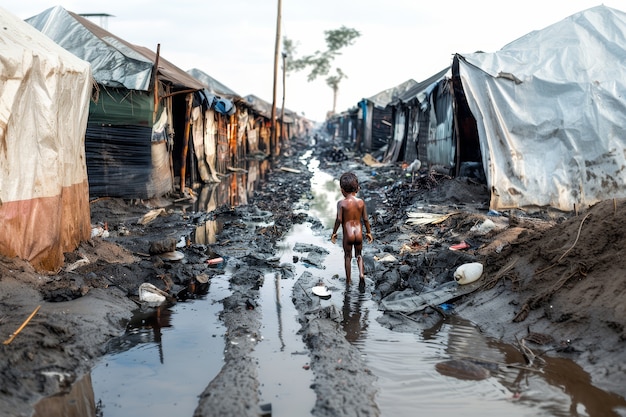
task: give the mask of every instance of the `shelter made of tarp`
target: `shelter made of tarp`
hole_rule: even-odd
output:
[[[170,162],[174,146],[183,140],[184,122],[187,105],[183,96],[192,93],[201,96],[205,85],[149,48],[132,44],[107,31],[86,18],[58,6],[48,9],[26,21],[68,51],[91,64],[93,76],[99,87],[98,99],[91,104],[86,139],[86,153],[91,195],[133,198],[149,198],[166,194],[173,189],[173,168]],[[205,96],[195,102],[209,102]],[[177,131],[179,135],[171,143]]]
[[[92,85],[90,65],[70,53],[28,24],[0,8],[0,25],[3,29],[0,38],[0,73],[3,79],[0,91],[0,254],[9,257],[18,257],[28,261],[38,270],[55,271],[63,267],[64,253],[74,250],[80,242],[89,239],[91,234],[88,184],[84,143]]]
[[[456,54],[454,59],[470,109],[476,120],[485,172],[491,193],[491,209],[532,207],[551,207],[566,211],[588,206],[604,199],[626,196],[626,75],[626,13],[601,5],[580,12],[541,30],[531,32],[493,53]]]
[[[389,141],[387,150],[383,159],[385,163],[396,162],[400,158],[410,162],[419,157],[423,164],[449,166],[454,159],[455,146],[453,131],[453,115],[450,97],[446,97],[445,87],[449,77],[450,67],[443,69],[424,80],[415,84],[407,90],[400,94],[387,105],[394,108],[394,123],[393,138]],[[418,153],[417,146],[418,142],[422,150]],[[449,99],[444,101],[444,97]]]
[[[203,94],[206,100],[206,107],[211,108],[222,114],[231,115],[236,111],[234,102],[242,98],[235,92],[214,78],[199,69],[194,68],[186,72],[204,85]]]
[[[387,145],[389,141],[393,136],[393,109],[388,105],[413,87],[418,83],[414,80],[410,79],[398,85],[382,91],[368,98],[362,99],[358,104],[362,122],[363,147],[365,151],[375,151]]]

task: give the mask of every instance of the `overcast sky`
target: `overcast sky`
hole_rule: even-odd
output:
[[[579,0],[527,0],[523,2],[472,0],[425,1],[421,0],[282,0],[281,37],[288,37],[297,43],[299,56],[325,49],[324,32],[344,26],[358,30],[362,35],[332,63],[348,76],[340,84],[337,108],[338,112],[354,107],[358,101],[411,79],[420,82],[450,65],[453,54],[478,51],[493,52],[531,31],[541,29],[580,11],[602,4],[626,12],[626,0],[597,1]],[[271,103],[273,98],[274,47],[276,38],[277,0],[179,0],[175,1],[113,0],[98,2],[83,0],[50,2],[45,0],[0,0],[0,6],[20,18],[25,19],[57,5],[76,13],[105,13],[113,16],[106,19],[91,18],[114,34],[130,42],[156,50],[157,44],[161,45],[161,56],[183,69],[199,68],[242,96],[253,94]],[[289,75],[286,82],[285,107],[317,121],[323,121],[327,111],[332,110],[332,90],[325,84],[324,77],[308,83],[304,72]],[[279,108],[282,100],[282,64],[279,70],[276,100]]]

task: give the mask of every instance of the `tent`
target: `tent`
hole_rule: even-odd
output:
[[[428,78],[414,85],[387,105],[393,108],[394,120],[393,138],[389,143],[383,162],[394,162],[401,160],[410,162],[417,158],[425,163],[432,164],[448,165],[454,152],[453,117],[451,95],[448,91],[449,67],[434,74]]]
[[[19,257],[28,261],[38,270],[53,271],[60,269],[64,261],[63,253],[74,250],[80,242],[90,238],[89,190],[85,157],[84,140],[92,88],[91,70],[88,63],[76,57],[18,18],[0,8],[0,21],[3,29],[0,38],[0,71],[3,79],[0,91],[0,254],[9,257]]]
[[[375,151],[380,149],[387,145],[389,141],[393,136],[393,118],[392,108],[387,105],[394,101],[400,96],[418,84],[415,80],[410,79],[398,85],[380,92],[371,97],[362,99],[358,104],[360,117],[358,117],[362,120],[363,144],[357,142],[357,149],[363,145],[366,151]]]
[[[456,54],[453,60],[453,77],[459,77],[467,103],[475,120],[483,166],[491,193],[490,208],[495,209],[534,207],[551,207],[565,211],[588,206],[607,198],[626,197],[626,65],[626,13],[601,5],[575,14],[542,30],[531,32],[493,53]]]
[[[182,191],[186,177],[187,155],[189,145],[188,130],[191,108],[195,105],[210,105],[205,97],[200,97],[205,86],[194,78],[162,57],[158,47],[156,52],[144,47],[134,45],[114,35],[87,19],[58,6],[25,20],[70,52],[91,64],[93,76],[98,85],[99,96],[91,104],[85,144],[90,191],[91,196],[107,196],[129,198],[149,198],[166,194],[173,190],[174,171],[180,172]]]

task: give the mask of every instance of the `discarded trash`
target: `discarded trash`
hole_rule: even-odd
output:
[[[215,258],[207,260],[207,264],[212,265],[216,265],[221,263],[225,260],[221,257],[216,257],[218,258]]]
[[[312,288],[313,295],[314,294],[322,298],[330,298],[331,294],[331,293],[325,285],[319,285]]]
[[[484,235],[490,232],[496,228],[496,224],[491,220],[490,219],[486,219],[485,221],[472,227],[469,232],[471,232],[478,235]]]
[[[417,225],[438,224],[441,223],[451,216],[459,213],[456,212],[445,214],[426,213],[420,212],[407,212],[407,216],[410,218],[406,220],[406,224]]]
[[[159,256],[163,259],[167,261],[179,261],[183,259],[184,258],[184,254],[182,252],[178,251],[170,251],[172,252],[167,252],[159,254]]]
[[[452,245],[451,245],[449,249],[453,251],[466,249],[470,247],[470,245],[464,241],[458,244]]]
[[[301,171],[300,170],[286,167],[281,167],[281,171],[283,171],[291,173],[301,173]]]
[[[374,167],[380,167],[385,165],[374,158],[372,155],[368,153],[363,156],[362,160],[367,166]]]
[[[428,307],[434,305],[440,305],[460,295],[457,291],[459,287],[456,282],[450,281],[430,291],[426,288],[419,294],[412,289],[406,289],[403,291],[397,291],[382,299],[380,304],[383,311],[403,312],[409,314],[414,312],[423,310]]]
[[[139,287],[139,298],[141,302],[146,302],[152,304],[158,304],[163,303],[166,299],[168,295],[165,291],[161,290],[152,284],[148,283],[142,283]]]
[[[71,272],[82,266],[89,264],[90,262],[88,258],[85,255],[81,254],[81,259],[76,261],[73,263],[67,266],[65,269],[66,272]]]
[[[151,222],[155,219],[160,215],[166,213],[166,210],[163,208],[158,208],[160,209],[155,209],[150,211],[144,215],[141,219],[138,220],[138,224],[145,225]]]
[[[449,311],[454,309],[454,306],[451,304],[447,303],[444,303],[439,305],[439,307],[444,311]]]
[[[454,277],[455,281],[461,285],[469,284],[479,279],[483,272],[483,265],[477,261],[472,263],[467,263],[460,266],[455,270]]]
[[[490,216],[501,216],[501,213],[497,212],[499,211],[493,210],[489,210],[487,214]]]
[[[415,175],[417,172],[418,174],[422,164],[420,160],[419,159],[415,159],[412,163],[405,168],[405,170],[407,173],[407,175],[410,175],[413,183]]]
[[[385,254],[382,256],[374,256],[374,258],[376,261],[383,262],[397,262],[397,258],[394,256],[390,254]]]
[[[104,238],[108,238],[110,234],[109,233],[108,229],[105,224],[104,228],[103,226],[98,226],[92,227],[91,234],[91,238],[98,237]]]
[[[380,301],[380,306],[381,310],[389,312],[396,312],[410,314],[420,311],[432,306],[440,306],[464,295],[474,292],[479,287],[476,285],[460,285],[455,281],[448,281],[434,288],[431,288],[425,285],[417,289],[408,288],[402,291],[397,291],[390,294]]]

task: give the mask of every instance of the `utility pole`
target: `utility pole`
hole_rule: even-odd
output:
[[[270,151],[271,155],[276,156],[278,147],[277,144],[276,119],[276,106],[277,84],[279,60],[279,53],[281,30],[281,20],[282,0],[277,0],[278,4],[277,11],[276,34],[275,45],[274,61],[273,84],[273,97],[271,115],[271,122]]]
[[[284,124],[285,124],[284,120],[285,100],[285,95],[286,73],[286,59],[287,55],[285,51],[282,54],[283,61],[282,84],[282,94],[281,117],[281,135],[279,136],[283,141],[282,135],[285,129]]]

